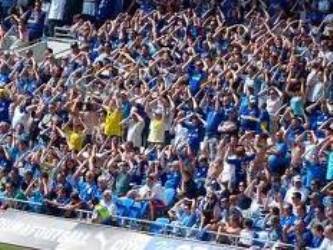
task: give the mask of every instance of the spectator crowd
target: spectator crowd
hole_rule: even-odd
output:
[[[91,211],[93,222],[117,226],[121,224],[116,215],[162,222],[172,228],[170,234],[227,244],[235,243],[230,235],[238,236],[238,244],[247,247],[272,248],[272,242],[286,243],[301,249],[309,248],[326,250],[333,249],[333,1],[329,0],[208,0],[141,0],[135,1],[89,0],[13,1],[1,1],[0,47],[11,50],[0,50],[0,175],[1,209],[10,207],[71,218],[78,216],[78,209]],[[14,49],[44,36],[53,36],[55,26],[67,25],[77,41],[66,56],[57,59],[51,48],[46,49],[41,62],[37,62],[29,49],[23,56]],[[14,38],[10,40],[7,33],[14,31]],[[28,201],[22,204],[12,199]]]

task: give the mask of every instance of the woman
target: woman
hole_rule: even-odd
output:
[[[28,43],[29,41],[29,33],[27,28],[26,25],[23,20],[19,20],[18,22],[17,31],[17,38],[15,42],[10,46],[10,50],[13,50],[19,47],[21,47]]]
[[[119,138],[120,137],[121,138],[123,134],[123,127],[121,123],[123,119],[123,114],[122,114],[120,105],[118,99],[113,99],[109,102],[109,106],[103,106],[104,108],[107,112],[107,114],[105,118],[104,129],[104,133],[107,137],[111,137],[115,136]]]

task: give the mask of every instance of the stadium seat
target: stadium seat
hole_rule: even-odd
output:
[[[151,224],[150,231],[152,233],[158,234],[162,234],[166,233],[170,222],[171,221],[167,218],[157,218],[154,223]]]

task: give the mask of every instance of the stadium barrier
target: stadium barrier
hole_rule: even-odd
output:
[[[119,216],[112,216],[111,218],[103,223],[102,224],[108,227],[112,228],[114,227],[126,229],[137,232],[144,233],[148,235],[180,239],[193,242],[200,242],[205,241],[205,244],[220,246],[226,246],[234,247],[231,249],[243,249],[249,247],[241,243],[244,242],[248,242],[252,245],[257,246],[259,250],[265,247],[274,248],[279,247],[279,249],[295,249],[295,247],[291,245],[279,242],[275,242],[264,239],[266,237],[258,238],[248,238],[230,234],[213,232],[214,231],[207,231],[194,227],[184,227],[171,222],[166,218],[160,218],[155,221]],[[0,200],[4,201],[11,209],[27,211],[32,214],[39,213],[45,204],[42,203],[16,199],[13,198],[1,197]],[[87,210],[77,209],[71,211],[70,216],[65,216],[69,219],[92,225],[99,224],[92,222],[92,218],[93,212]],[[58,209],[65,211],[69,210],[65,207],[58,207]]]

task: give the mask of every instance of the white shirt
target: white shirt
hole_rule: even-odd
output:
[[[176,146],[187,142],[188,134],[188,129],[184,127],[180,124],[177,124],[175,127],[175,136],[173,144],[174,145]]]
[[[21,124],[26,126],[26,122],[28,119],[28,113],[24,112],[25,111],[21,112],[20,107],[16,107],[14,111],[13,117],[12,120],[12,128],[15,128],[18,124],[22,123]]]
[[[314,248],[317,250],[333,250],[333,240],[327,239],[329,238],[324,238],[324,239],[321,244],[319,248]]]
[[[52,0],[49,11],[49,14],[48,19],[61,20],[63,20],[65,12],[65,10],[66,0]]]
[[[223,168],[223,169],[220,176],[222,182],[229,182],[233,183],[235,180],[236,175],[235,172],[235,166],[234,164],[230,164],[226,161],[224,161]],[[231,156],[230,158],[232,158]]]
[[[165,201],[164,189],[160,183],[155,183],[151,188],[146,185],[142,186],[139,190],[138,192],[141,197],[145,197],[150,190],[151,193],[151,197],[153,197],[153,198],[161,201]]]
[[[93,0],[84,0],[83,5],[83,6],[82,14],[93,16],[97,15],[96,14],[97,1]]]
[[[324,83],[320,81],[316,74],[316,71],[312,69],[307,78],[307,80],[306,84],[308,89],[307,93],[307,100],[310,102],[315,102],[321,98],[323,96],[324,92]]]
[[[319,0],[318,5],[318,10],[322,12],[328,12],[330,9],[330,0]]]
[[[267,106],[267,112],[271,115],[273,115],[278,111],[282,104],[282,99],[279,97],[275,98],[277,99],[273,99],[270,97],[268,97],[266,102]]]
[[[333,62],[333,52],[329,51],[325,51],[324,53],[324,51],[320,51],[319,53],[319,57],[324,58],[330,62]]]
[[[129,124],[127,134],[127,140],[128,142],[132,142],[135,147],[141,147],[142,145],[142,133],[145,124],[144,121],[136,121],[138,122],[131,121]]]

